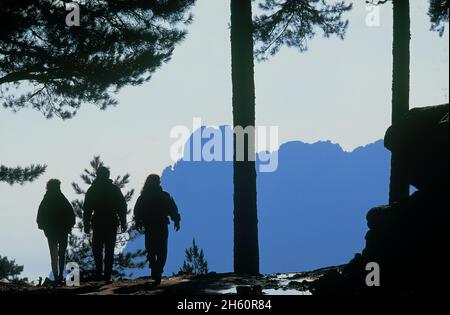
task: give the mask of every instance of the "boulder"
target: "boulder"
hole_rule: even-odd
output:
[[[449,180],[448,176],[449,154],[448,122],[449,104],[411,110],[402,121],[388,129],[385,140],[385,146],[399,157],[402,168],[410,184],[419,189],[407,199],[399,203],[373,208],[367,213],[367,222],[369,229],[366,235],[366,246],[362,253],[357,255],[343,270],[340,274],[328,274],[313,284],[313,293],[325,295],[334,293],[356,295],[403,294],[418,294],[435,293],[437,288],[447,283],[448,275],[445,269],[449,240],[448,236],[449,220]],[[368,287],[365,280],[368,274],[366,264],[376,262],[380,266],[381,280],[381,287]]]
[[[413,109],[398,123],[390,127],[386,133],[385,140],[385,145],[391,152],[396,153],[400,160],[404,173],[407,177],[409,183],[420,190],[440,189],[442,184],[448,187],[449,157],[449,104],[444,105]]]

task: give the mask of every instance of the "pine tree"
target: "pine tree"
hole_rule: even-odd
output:
[[[329,4],[324,0],[286,0],[282,1],[274,0],[265,0],[259,4],[259,8],[263,13],[255,17],[255,32],[256,46],[255,53],[259,60],[266,60],[270,57],[278,53],[283,46],[292,47],[296,48],[301,52],[305,52],[308,48],[308,41],[312,39],[316,36],[318,29],[322,32],[324,37],[328,38],[334,35],[343,40],[349,24],[348,20],[343,20],[343,14],[351,10],[353,5],[342,1],[333,1],[333,4]]]
[[[246,136],[242,161],[237,160],[236,136],[234,143],[234,161],[233,165],[234,179],[234,269],[236,273],[247,274],[259,274],[258,219],[257,212],[257,205],[256,172],[254,155],[255,139],[252,135]],[[251,0],[231,0],[231,30],[232,64],[233,106],[233,123],[235,127],[250,128],[255,127],[255,95],[253,45],[253,32]]]
[[[314,37],[316,28],[321,29],[326,37],[333,35],[343,38],[348,25],[347,21],[342,21],[342,14],[353,7],[342,1],[329,6],[324,0],[286,0],[282,1],[266,0],[258,5],[264,13],[252,20],[252,8],[250,0],[231,0],[231,35],[232,57],[233,109],[233,125],[245,128],[255,126],[255,94],[254,71],[254,56],[261,60],[265,60],[270,56],[276,54],[283,45],[297,47],[301,52],[307,49],[306,41]],[[257,207],[256,172],[252,149],[255,148],[255,139],[251,135],[246,138],[245,144],[244,161],[236,161],[236,141],[235,139],[234,178],[234,269],[236,273],[247,274],[259,274],[258,220]]]
[[[204,251],[198,247],[194,237],[192,247],[185,249],[185,255],[186,259],[183,263],[183,265],[180,269],[179,274],[190,275],[203,275],[208,274],[209,270],[208,269],[208,264],[205,258]]]
[[[95,266],[92,251],[92,240],[91,235],[84,234],[83,215],[83,202],[87,189],[82,188],[78,183],[71,183],[75,193],[81,197],[72,202],[76,216],[76,224],[69,238],[69,245],[67,261],[76,262],[80,267],[82,281],[88,281],[95,278]],[[132,270],[143,268],[145,260],[138,260],[146,256],[145,251],[141,250],[135,252],[123,254],[122,250],[128,241],[133,240],[140,235],[131,219],[131,208],[127,213],[129,218],[128,231],[124,234],[119,234],[116,243],[116,252],[114,260],[113,276],[117,278],[124,277],[133,277]],[[92,184],[96,176],[96,172],[99,167],[104,166],[103,161],[96,155],[90,163],[90,169],[85,169],[81,176],[84,185],[89,186]],[[117,176],[113,181],[115,185],[121,189],[125,189],[129,183],[130,177],[129,173],[122,176]],[[134,188],[127,191],[124,196],[127,202],[130,202],[134,194]]]

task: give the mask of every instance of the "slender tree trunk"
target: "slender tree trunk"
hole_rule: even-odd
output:
[[[410,26],[410,7],[409,0],[393,0],[393,17],[394,21],[393,44],[393,74],[392,97],[392,124],[396,124],[409,110],[410,76],[410,43],[411,39]],[[391,160],[390,200],[390,204],[403,200],[409,196],[409,185],[401,166],[402,158],[408,158],[393,154]]]
[[[256,179],[256,172],[254,158],[254,151],[247,148],[254,148],[255,137],[246,137],[245,146],[245,161],[236,161],[236,136],[234,143],[234,228],[234,269],[236,273],[245,274],[259,274],[258,221],[257,212]],[[253,33],[251,0],[231,0],[231,31],[232,65],[233,101],[233,120],[234,126],[249,127],[255,127],[255,93],[253,47]]]

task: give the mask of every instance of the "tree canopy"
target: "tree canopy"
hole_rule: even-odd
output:
[[[94,104],[103,109],[116,104],[113,94],[126,85],[138,85],[150,79],[151,75],[164,63],[169,60],[175,47],[186,35],[183,26],[191,22],[192,17],[189,11],[196,0],[94,0],[76,1],[80,9],[80,27],[66,26],[66,7],[70,1],[58,0],[40,0],[32,1],[0,0],[2,28],[0,35],[0,106],[15,111],[25,108],[32,108],[40,111],[48,118],[56,116],[66,119],[71,118],[84,103]],[[45,171],[46,165],[33,165],[27,168],[0,166],[0,181],[11,184],[28,182],[35,179]]]
[[[308,46],[308,41],[315,37],[316,33],[320,30],[326,38],[335,35],[343,40],[348,26],[348,20],[343,20],[343,14],[352,9],[352,5],[342,1],[331,4],[324,0],[264,0],[259,6],[261,14],[255,17],[254,21],[256,45],[255,52],[256,57],[263,60],[279,52],[282,46],[295,47],[302,52],[307,50]]]
[[[92,251],[92,239],[91,235],[83,233],[84,228],[83,219],[83,204],[87,188],[82,188],[78,183],[72,183],[73,190],[80,198],[71,202],[76,215],[76,225],[69,237],[68,257],[68,261],[76,262],[80,267],[82,280],[87,281],[95,278],[95,270],[94,259]],[[119,234],[116,243],[116,253],[114,256],[114,261],[113,276],[118,278],[121,277],[133,277],[133,270],[143,268],[145,260],[141,259],[146,255],[143,250],[125,253],[121,251],[128,241],[136,239],[140,235],[134,223],[131,219],[132,215],[132,210],[128,208],[127,215],[129,222],[126,233]],[[95,179],[98,168],[105,165],[99,156],[95,156],[90,163],[90,168],[84,170],[80,177],[83,183],[86,187],[91,185]],[[130,178],[130,174],[114,177],[113,183],[122,190],[129,184]],[[130,203],[134,195],[135,190],[131,189],[126,191],[124,195],[126,202]]]
[[[190,22],[192,18],[189,10],[196,0],[95,0],[77,1],[80,8],[80,26],[67,27],[65,20],[68,13],[65,6],[70,1],[39,0],[33,1],[0,0],[0,20],[2,20],[2,31],[0,35],[0,96],[3,107],[16,111],[28,106],[40,111],[48,118],[56,115],[64,119],[72,117],[83,103],[92,103],[103,109],[117,103],[112,95],[125,85],[138,85],[150,79],[151,75],[164,63],[169,60],[176,44],[184,38],[186,33],[182,27]]]
[[[2,257],[0,254],[0,280],[5,279],[10,280],[14,278],[17,278],[22,272],[24,268],[24,266],[20,266],[15,263],[15,260],[10,260],[6,257]]]
[[[10,168],[0,164],[0,182],[5,182],[11,185],[16,184],[23,184],[26,182],[31,182],[38,178],[42,174],[46,171],[46,165],[32,165],[29,167],[21,168],[23,167]]]

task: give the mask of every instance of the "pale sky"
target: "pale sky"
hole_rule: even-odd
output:
[[[38,181],[22,186],[10,186],[0,182],[0,253],[26,266],[23,275],[35,280],[39,275],[46,276],[50,269],[45,237],[35,224],[36,211],[45,190],[46,180],[57,177],[63,181],[62,190],[72,200],[74,196],[70,183],[76,180],[94,155],[100,155],[111,168],[113,175],[129,172],[132,177],[131,187],[139,190],[149,172],[160,172],[171,163],[169,149],[174,140],[169,135],[171,128],[177,125],[192,127],[192,117],[201,117],[205,125],[228,125],[232,122],[231,101],[231,51],[229,39],[229,0],[199,0],[194,10],[195,20],[189,27],[187,39],[176,48],[172,60],[161,68],[149,82],[139,87],[124,88],[118,95],[119,105],[104,112],[88,105],[81,109],[76,117],[69,121],[47,120],[39,113],[27,108],[16,114],[0,108],[0,163],[10,166],[48,163],[48,170]],[[296,49],[283,49],[275,58],[255,65],[257,125],[279,126],[280,144],[295,140],[314,142],[321,140],[331,140],[347,150],[381,139],[390,123],[392,57],[392,7],[388,4],[381,8],[380,27],[368,27],[365,23],[366,13],[364,1],[354,1],[354,9],[346,15],[350,21],[346,40],[324,39],[320,34],[310,42],[308,52],[300,54]],[[428,0],[415,0],[411,2],[412,28],[411,77],[411,107],[434,105],[448,102],[449,53],[448,30],[442,39],[435,33],[429,31]]]

